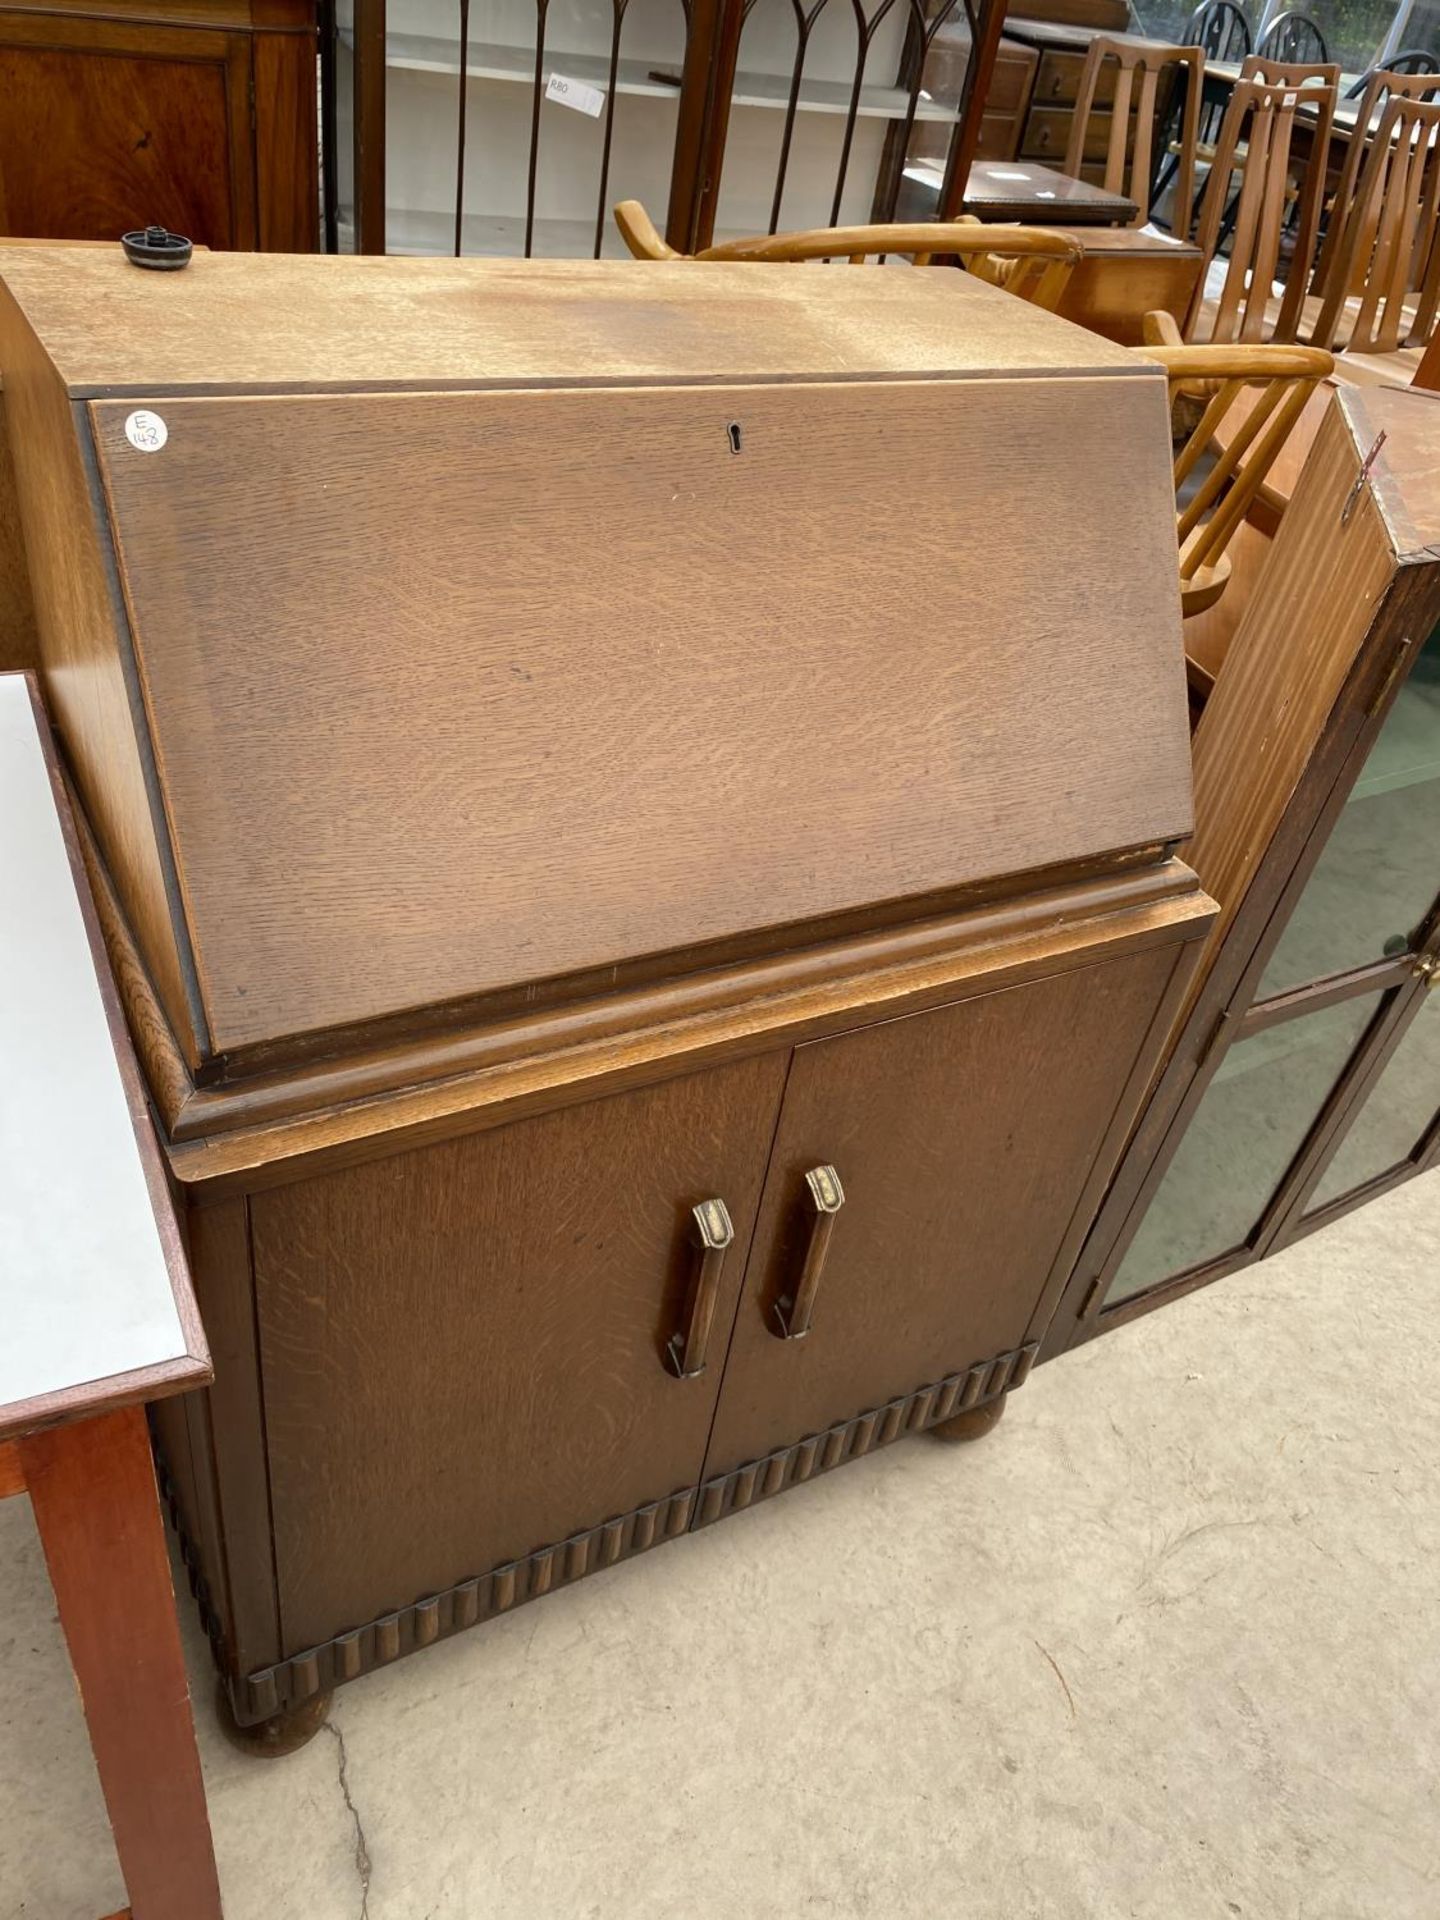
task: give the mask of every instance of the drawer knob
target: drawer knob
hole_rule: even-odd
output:
[[[703,1374],[726,1251],[734,1239],[733,1225],[724,1201],[717,1197],[699,1203],[691,1210],[691,1238],[697,1254],[685,1330],[672,1334],[665,1348],[668,1368],[679,1378],[693,1378]]]
[[[810,1215],[809,1235],[803,1265],[794,1291],[783,1296],[773,1307],[774,1328],[779,1338],[802,1339],[810,1331],[816,1298],[837,1216],[845,1200],[844,1189],[833,1165],[822,1165],[807,1171],[805,1178]]]

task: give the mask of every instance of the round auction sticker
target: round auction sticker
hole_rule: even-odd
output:
[[[129,414],[125,421],[124,430],[129,443],[138,450],[146,453],[159,451],[165,446],[168,436],[168,429],[162,417],[148,410],[138,410]]]

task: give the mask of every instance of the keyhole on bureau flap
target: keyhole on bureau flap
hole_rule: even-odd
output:
[[[727,434],[731,455],[739,455],[742,451],[742,429],[739,421],[732,421],[727,428]]]

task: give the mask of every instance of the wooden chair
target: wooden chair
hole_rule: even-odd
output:
[[[948,223],[897,223],[835,228],[746,238],[716,244],[694,255],[683,255],[666,243],[640,202],[626,201],[615,206],[616,223],[632,255],[639,260],[722,262],[805,262],[843,258],[856,265],[888,256],[908,256],[916,266],[928,266],[934,257],[958,258],[969,272],[1036,305],[1053,311],[1084,251],[1078,241],[1064,233],[1042,229],[979,223],[971,217]]]
[[[1329,52],[1323,33],[1312,17],[1299,10],[1288,10],[1276,16],[1262,35],[1256,47],[1256,54],[1286,62],[1329,62]]]
[[[1207,272],[1228,232],[1232,239],[1230,258],[1218,299],[1206,297],[1204,272],[1183,331],[1187,340],[1261,342],[1269,325],[1276,340],[1296,338],[1318,235],[1324,180],[1323,155],[1327,146],[1339,70],[1327,67],[1321,77],[1308,82],[1247,77],[1237,83],[1225,115],[1205,189],[1197,237]],[[1287,283],[1273,320],[1268,310],[1280,261],[1282,236],[1296,191],[1292,186],[1292,149],[1297,110],[1302,105],[1314,111],[1307,128],[1315,162],[1302,168]],[[1232,175],[1239,173],[1241,185],[1232,199]]]
[[[1440,73],[1440,64],[1432,54],[1422,49],[1408,49],[1391,56],[1383,69],[1371,68],[1346,93],[1346,100],[1360,98],[1369,82],[1376,72],[1382,71],[1392,74],[1415,76]]]
[[[1440,73],[1432,63],[1425,67],[1392,65],[1371,70],[1346,98],[1359,98],[1353,135],[1345,144],[1345,155],[1333,190],[1329,195],[1329,214],[1312,283],[1312,292],[1324,297],[1354,200],[1362,161],[1372,149],[1381,114],[1390,98],[1432,99],[1440,90]],[[1430,55],[1396,56],[1401,59],[1430,61]]]
[[[1313,347],[1248,345],[1185,346],[1161,343],[1132,349],[1136,354],[1165,366],[1173,400],[1187,399],[1198,389],[1206,398],[1200,418],[1178,447],[1174,463],[1182,611],[1187,618],[1212,606],[1224,591],[1231,574],[1227,548],[1259,497],[1264,482],[1318,384],[1334,371],[1334,356]]]
[[[1192,14],[1187,27],[1188,43],[1198,48],[1205,60],[1235,61],[1243,59],[1251,51],[1251,34],[1247,18],[1233,0],[1205,0]],[[1196,158],[1211,162],[1225,108],[1219,101],[1202,101],[1200,107]],[[1153,198],[1158,201],[1177,176],[1182,156],[1182,141],[1170,136],[1167,143],[1167,161],[1158,178]],[[1175,194],[1170,228],[1180,237],[1187,237],[1194,223],[1195,211],[1193,199]]]
[[[1249,22],[1242,9],[1232,0],[1204,0],[1191,15],[1188,25],[1189,42],[1200,48],[1207,58],[1226,62],[1242,59],[1251,52],[1252,42]]]
[[[1080,177],[1089,122],[1102,69],[1111,61],[1117,69],[1103,184],[1107,191],[1125,194],[1138,208],[1132,227],[1145,226],[1150,216],[1154,139],[1158,115],[1160,75],[1168,68],[1180,68],[1175,80],[1184,86],[1180,134],[1169,150],[1176,163],[1176,206],[1188,207],[1192,197],[1205,59],[1201,48],[1135,39],[1119,39],[1101,35],[1091,41],[1083,66],[1063,169],[1072,179]],[[1134,113],[1133,149],[1129,155],[1132,109]]]
[[[1335,242],[1310,338],[1317,347],[1342,346],[1347,353],[1386,354],[1405,346],[1423,346],[1434,332],[1440,299],[1440,249],[1437,245],[1437,215],[1440,211],[1440,102],[1407,97],[1395,90],[1385,104],[1379,126],[1368,145],[1355,192],[1347,207],[1338,206],[1332,225]]]

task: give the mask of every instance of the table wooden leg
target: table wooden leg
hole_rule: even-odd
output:
[[[135,1407],[25,1437],[20,1443],[23,1467],[82,1702],[134,1920],[220,1920],[221,1904],[144,1410]]]

